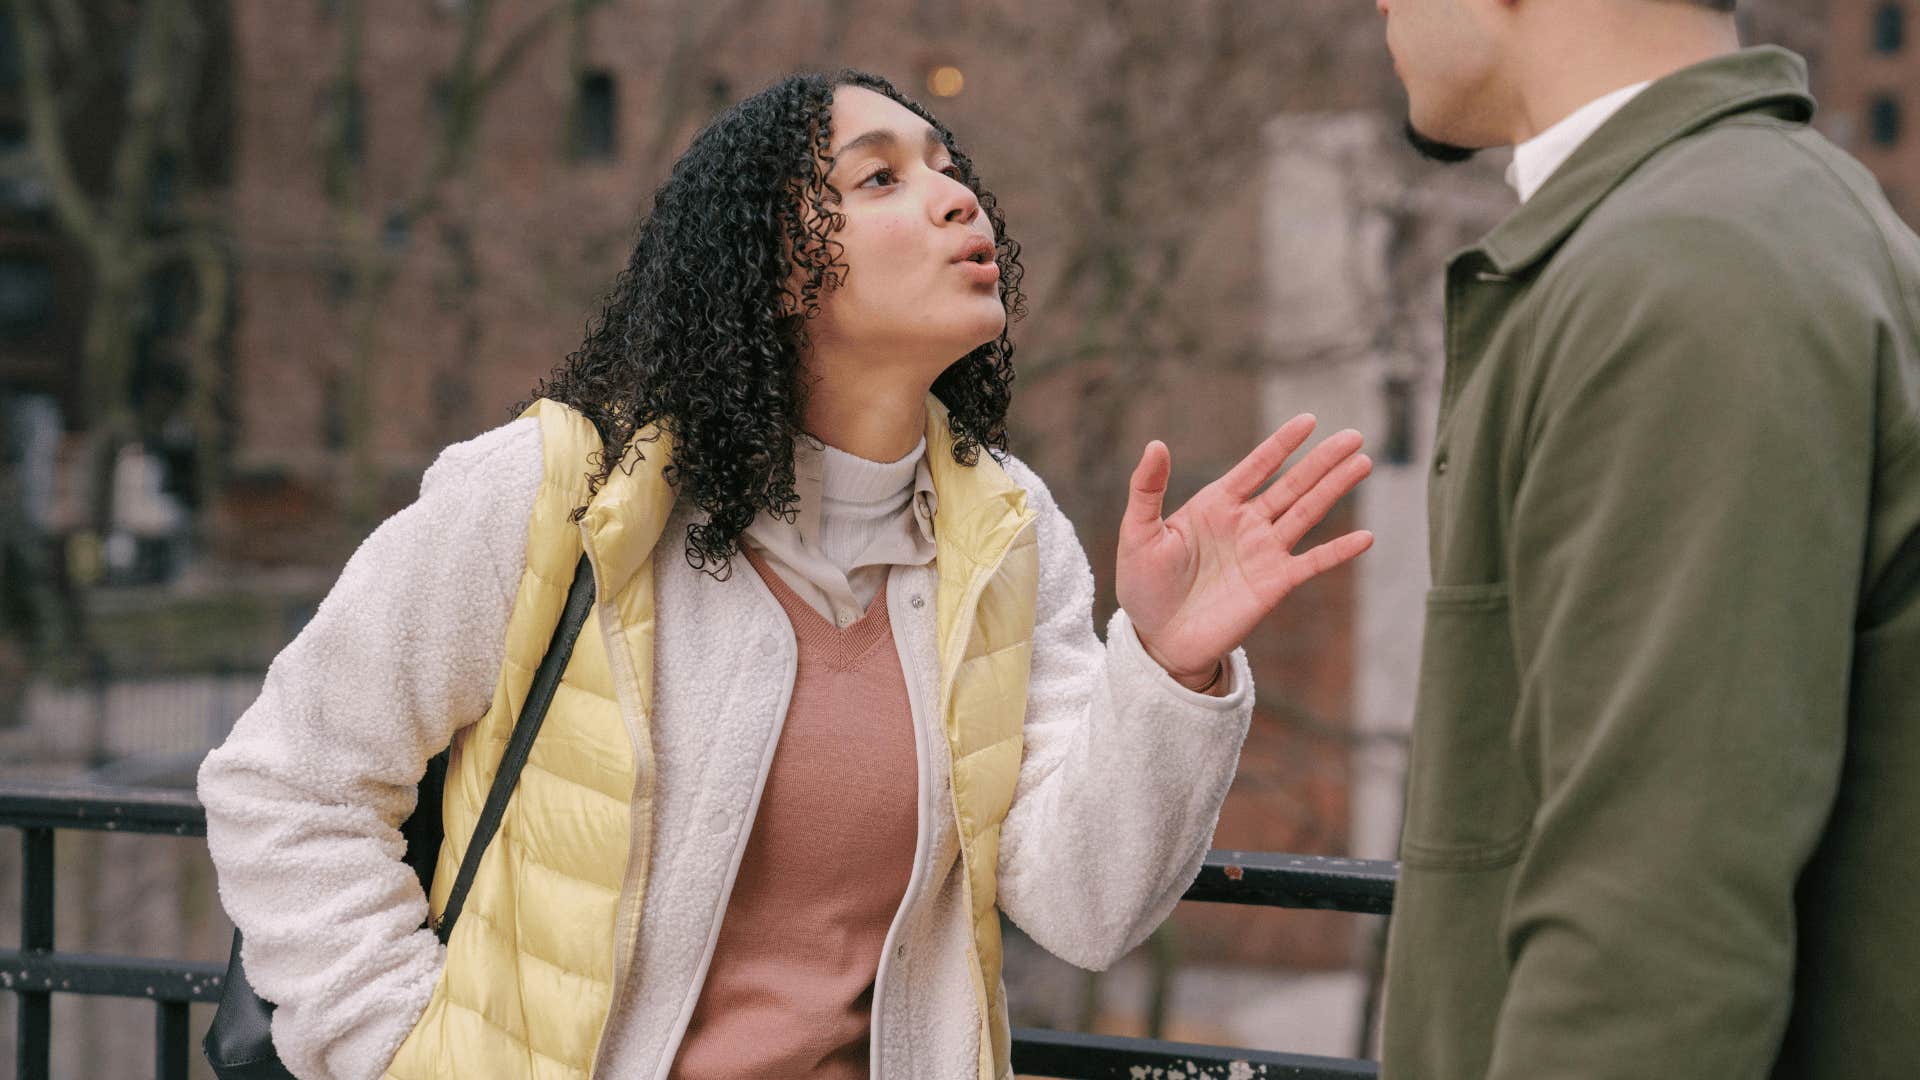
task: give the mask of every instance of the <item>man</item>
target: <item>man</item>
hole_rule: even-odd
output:
[[[1432,572],[1386,1003],[1385,1074],[1391,1080],[1912,1077],[1920,1074],[1920,240],[1898,221],[1867,172],[1811,130],[1804,63],[1780,49],[1739,50],[1731,0],[1379,0],[1419,144],[1446,157],[1511,144],[1521,208],[1447,269],[1447,364],[1430,491]]]

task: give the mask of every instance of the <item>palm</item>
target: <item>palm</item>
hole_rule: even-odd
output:
[[[1370,471],[1370,460],[1359,452],[1361,436],[1348,430],[1330,437],[1263,491],[1258,489],[1311,434],[1314,418],[1302,415],[1285,424],[1223,477],[1208,485],[1171,516],[1160,517],[1171,461],[1163,444],[1151,443],[1135,473],[1126,516],[1121,526],[1116,568],[1116,592],[1150,654],[1177,677],[1210,672],[1217,660],[1238,646],[1279,602],[1302,583],[1362,553],[1372,542],[1368,532],[1349,533],[1297,555],[1292,550],[1312,527]]]

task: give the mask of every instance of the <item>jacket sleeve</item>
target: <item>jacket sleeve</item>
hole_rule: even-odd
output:
[[[1846,319],[1858,306],[1749,224],[1702,216],[1640,224],[1585,251],[1562,291],[1543,297],[1537,402],[1527,413],[1510,529],[1511,614],[1519,683],[1512,738],[1538,800],[1531,834],[1512,881],[1503,935],[1510,972],[1489,1075],[1496,1080],[1678,1076],[1761,1080],[1770,1074],[1793,995],[1796,883],[1834,802],[1846,735],[1849,665],[1871,482],[1871,344]]]
[[[244,963],[255,991],[277,1005],[271,1028],[281,1061],[301,1080],[371,1080],[381,1074],[425,1007],[444,960],[437,938],[422,926],[428,907],[415,875],[401,860],[405,845],[396,827],[411,813],[425,762],[487,709],[504,655],[505,626],[524,563],[527,522],[542,468],[538,421],[526,418],[446,450],[424,477],[419,499],[377,528],[357,550],[310,622],[270,665],[261,694],[201,766],[198,783],[221,900],[243,937]]]
[[[1023,753],[1014,799],[1002,828],[998,868],[998,903],[1011,920],[1048,951],[1083,968],[1104,969],[1136,946],[1170,913],[1198,872],[1234,773],[1251,714],[1253,691],[1245,655],[1237,649],[1228,660],[1229,691],[1223,698],[1197,694],[1177,684],[1144,652],[1124,611],[1115,612],[1104,646],[1093,629],[1094,578],[1073,528],[1038,477],[1016,460],[1007,469],[1026,489],[1038,515],[1039,581]]]

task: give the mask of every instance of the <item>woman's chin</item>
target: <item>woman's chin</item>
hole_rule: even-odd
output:
[[[962,350],[963,354],[995,341],[1007,327],[1006,310],[996,295],[989,301],[979,304],[979,313],[976,319],[970,320],[963,338],[968,342]]]

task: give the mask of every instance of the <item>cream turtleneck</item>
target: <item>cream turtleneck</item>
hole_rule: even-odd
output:
[[[795,445],[795,485],[799,499],[798,514],[791,522],[763,513],[747,528],[744,538],[795,593],[823,616],[842,628],[859,619],[884,584],[889,566],[926,564],[934,558],[933,518],[935,503],[924,438],[907,456],[893,462],[874,462],[803,437]]]

